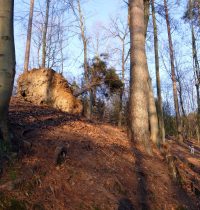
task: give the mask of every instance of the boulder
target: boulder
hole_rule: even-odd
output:
[[[83,107],[81,101],[74,96],[73,95],[68,83],[62,75],[58,73],[51,69],[33,69],[33,70],[26,72],[19,76],[17,87],[17,95],[23,98],[27,101],[31,102],[38,105],[45,104],[53,107],[67,113],[74,114],[78,114],[82,113]]]

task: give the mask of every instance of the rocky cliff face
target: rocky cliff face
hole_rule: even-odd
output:
[[[45,104],[53,107],[65,112],[73,114],[80,114],[83,108],[81,101],[74,97],[70,88],[67,81],[65,80],[63,76],[51,69],[34,69],[30,71],[21,75],[18,80],[17,95],[23,98],[27,101],[31,102],[38,105]]]

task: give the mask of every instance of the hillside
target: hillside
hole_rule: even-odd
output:
[[[97,122],[89,121],[82,117],[78,117],[61,112],[46,106],[37,106],[27,102],[22,101],[17,98],[12,98],[10,109],[10,116],[11,126],[15,134],[17,139],[25,141],[28,146],[31,142],[31,147],[25,148],[22,154],[17,158],[10,160],[3,173],[0,180],[0,209],[34,209],[40,210],[44,209],[61,210],[131,210],[148,209],[157,210],[200,209],[197,197],[193,194],[180,188],[171,178],[169,173],[168,166],[162,155],[155,150],[153,156],[149,156],[139,146],[131,145],[126,135],[126,131],[110,125]],[[174,153],[185,154],[184,157],[197,163],[197,169],[198,165],[199,152],[193,156],[187,150],[180,146],[181,150],[175,151],[178,147],[172,140],[170,145],[173,145]],[[61,157],[58,157],[58,152],[63,149]]]

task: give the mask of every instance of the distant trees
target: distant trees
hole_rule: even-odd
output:
[[[199,27],[200,25],[200,4],[198,0],[188,0],[188,2],[186,10],[184,15],[184,19],[187,19],[191,21],[193,25]]]
[[[170,56],[171,72],[171,76],[173,87],[174,107],[175,105],[176,121],[177,129],[179,141],[183,141],[182,132],[182,127],[180,114],[178,98],[177,91],[177,84],[175,70],[175,66],[174,61],[175,63],[174,52],[172,40],[171,33],[170,21],[168,9],[167,0],[164,0],[164,4],[165,14],[167,29],[168,34],[169,50]]]
[[[129,2],[124,1],[129,5],[129,21],[126,20],[126,15],[112,15],[109,25],[100,23],[96,35],[92,34],[86,18],[91,18],[86,16],[88,8],[81,0],[66,0],[60,1],[52,0],[38,1],[30,0],[30,9],[24,67],[24,71],[27,71],[29,66],[30,45],[32,39],[32,65],[42,67],[53,68],[63,74],[66,67],[71,68],[65,62],[71,49],[64,50],[69,46],[74,45],[74,39],[79,40],[80,48],[73,50],[74,54],[69,56],[75,68],[80,68],[84,71],[79,71],[79,79],[74,79],[75,86],[81,86],[74,91],[75,96],[82,96],[83,101],[87,101],[85,108],[87,118],[92,118],[95,114],[98,101],[105,109],[105,103],[109,104],[109,108],[113,108],[114,123],[120,126],[126,124],[125,120],[127,99],[130,92],[130,100],[129,107],[130,119],[129,126],[132,134],[132,138],[145,144],[146,148],[149,149],[149,140],[158,145],[165,140],[165,127],[167,133],[170,129],[174,131],[169,125],[164,125],[164,122],[176,122],[176,130],[180,141],[186,136],[185,133],[188,127],[195,127],[188,124],[195,115],[196,117],[197,136],[200,136],[200,71],[198,53],[199,42],[198,31],[200,26],[199,3],[197,0],[189,0],[183,16],[184,20],[190,25],[191,33],[192,58],[193,62],[181,65],[177,62],[180,58],[178,46],[180,41],[177,37],[180,33],[178,24],[174,24],[177,17],[170,16],[170,11],[171,7],[176,6],[176,2],[164,0],[129,0]],[[108,92],[113,88],[109,88],[110,84],[107,79],[109,73],[112,79],[119,81],[122,86],[112,93]],[[167,119],[163,110],[163,106],[173,101],[175,113],[170,105],[171,112]],[[149,56],[152,52],[155,58],[156,101],[154,95],[154,78],[151,71],[154,64],[153,59]],[[125,72],[128,72],[129,56],[130,58],[130,91],[127,91],[129,78]],[[161,84],[162,69],[165,70],[164,74],[170,77],[169,81],[162,81],[162,89]],[[154,45],[154,51],[147,51],[149,43]],[[163,62],[163,67],[160,63],[159,54]],[[168,37],[160,35],[167,32]],[[191,72],[189,76],[185,75],[185,72]],[[106,59],[100,55],[106,54]],[[152,21],[148,28],[149,19]],[[147,58],[150,65],[148,70]],[[193,64],[193,71],[189,71]],[[197,115],[194,114],[197,106]],[[186,94],[189,98],[185,99]],[[158,43],[162,40],[162,44]],[[150,12],[152,15],[150,19]],[[159,24],[165,22],[166,24]]]
[[[33,15],[34,9],[34,1],[36,0],[30,0],[30,9],[29,16],[28,27],[27,34],[26,47],[25,56],[24,67],[24,71],[27,72],[28,70],[29,65],[30,53],[31,42],[32,32]]]
[[[195,82],[197,101],[197,136],[199,142],[200,140],[200,68],[198,56],[197,45],[196,37],[195,32],[195,27],[199,28],[200,26],[200,4],[198,1],[194,0],[188,0],[187,8],[183,17],[187,23],[188,22],[189,22],[191,31],[192,43],[192,51],[193,65],[193,69]]]
[[[119,96],[120,97],[119,104],[118,127],[122,125],[123,107],[123,100],[125,85],[125,78],[126,64],[128,60],[130,53],[130,49],[127,50],[126,47],[128,43],[129,45],[128,41],[129,29],[128,22],[124,22],[121,18],[122,17],[117,17],[115,18],[110,18],[110,23],[108,28],[104,28],[108,34],[108,37],[112,39],[117,39],[119,43],[120,47],[116,49],[117,48],[113,49],[113,51],[115,50],[119,51],[120,56],[121,78],[121,79],[123,83],[123,89],[122,87]]]
[[[84,71],[84,79],[86,84],[90,83],[89,82],[88,65],[88,38],[86,34],[85,18],[82,11],[80,0],[69,0],[69,4],[72,10],[76,20],[78,24],[79,32],[83,46],[84,62],[83,61]],[[89,105],[87,113],[87,118],[89,118],[90,120],[92,113],[92,94],[90,89],[89,92]]]
[[[89,83],[87,83],[79,90],[75,90],[73,95],[77,96],[85,93],[89,91],[89,89],[92,93],[92,106],[96,106],[96,100],[98,96],[101,97],[103,96],[108,97],[112,95],[113,94],[118,94],[121,90],[123,84],[121,80],[117,74],[115,69],[111,67],[109,67],[106,61],[102,57],[95,56],[93,59],[89,60],[88,65],[88,75]]]
[[[40,2],[31,0],[30,3],[29,20],[28,22],[27,37],[24,67],[25,72],[28,68],[28,66],[41,67],[53,68],[57,70],[62,74],[64,66],[64,62],[66,59],[66,55],[63,54],[63,50],[67,47],[67,25],[64,20],[64,13],[66,12],[65,5],[64,1],[47,0]],[[31,55],[29,54],[31,50]]]
[[[165,140],[165,130],[164,126],[163,111],[163,107],[161,91],[161,87],[160,72],[159,59],[159,55],[158,50],[159,52],[158,40],[158,36],[157,27],[156,18],[155,9],[154,0],[151,0],[152,16],[153,25],[154,37],[154,42],[155,60],[156,74],[157,96],[158,104],[157,109],[159,124],[159,132],[161,140],[163,143]]]
[[[8,111],[10,99],[12,92],[15,73],[15,52],[14,43],[13,22],[13,18],[14,0],[0,0],[0,55],[0,142],[3,138],[3,140],[9,142],[10,140],[10,135],[8,127]]]
[[[47,34],[49,19],[49,14],[50,4],[50,0],[46,0],[46,11],[44,24],[43,28],[42,39],[42,62],[41,67],[44,68],[45,68],[46,64],[46,57],[47,51],[46,53],[47,43]]]

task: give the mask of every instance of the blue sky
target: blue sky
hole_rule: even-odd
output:
[[[87,0],[89,1],[84,1],[83,6],[83,13],[85,14],[86,18],[86,25],[88,36],[94,32],[95,30],[99,30],[99,25],[104,25],[108,24],[109,18],[109,17],[117,14],[122,9],[124,4],[121,0],[111,0],[107,1],[101,0]],[[20,73],[23,68],[24,55],[26,38],[26,30],[28,19],[29,4],[29,0],[15,0],[15,36],[17,68],[17,69]],[[81,53],[80,51],[81,45],[80,40],[76,37],[71,40],[70,39],[71,46],[72,44],[70,51],[72,52],[69,54],[74,56],[75,53],[77,55]],[[41,2],[45,0],[35,0],[36,4],[40,1]],[[73,58],[69,58],[70,61]],[[69,69],[65,70],[69,72]],[[80,58],[80,62],[82,62],[81,60]],[[126,12],[125,8],[124,11]]]

